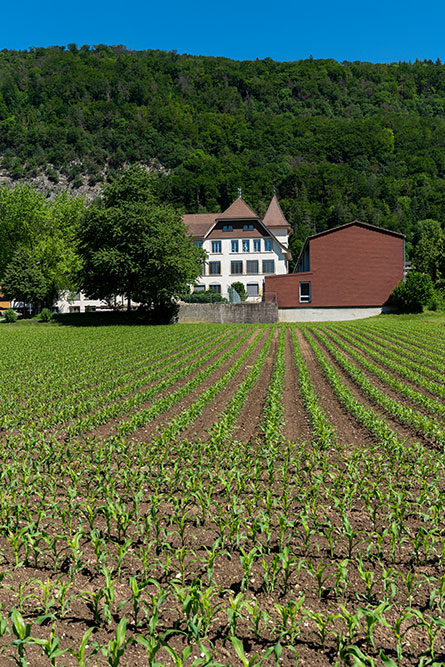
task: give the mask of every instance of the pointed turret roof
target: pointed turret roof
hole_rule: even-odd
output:
[[[263,222],[266,227],[290,227],[290,226],[283,213],[277,198],[275,194],[274,194],[264,218]]]
[[[238,197],[223,213],[217,216],[217,220],[224,219],[253,219],[257,220],[258,218],[257,214],[249,207],[242,197]]]

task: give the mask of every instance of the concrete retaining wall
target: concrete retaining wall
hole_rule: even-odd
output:
[[[248,303],[230,304],[224,303],[202,304],[181,304],[179,309],[178,322],[183,323],[249,323],[253,324],[260,323],[273,323],[278,322],[278,309],[276,304],[272,303]]]
[[[381,314],[383,312],[387,312],[390,310],[385,307],[355,307],[333,308],[278,308],[278,317],[280,322],[305,322],[328,321],[341,321],[361,319]]]

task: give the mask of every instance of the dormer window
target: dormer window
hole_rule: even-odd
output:
[[[247,224],[243,225],[243,230],[246,231],[250,231],[254,229],[254,225],[252,224]]]
[[[223,225],[223,231],[227,232],[229,231],[233,231],[233,225]]]

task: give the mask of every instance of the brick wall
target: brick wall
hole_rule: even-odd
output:
[[[363,306],[381,306],[385,304],[394,286],[403,279],[404,257],[404,238],[356,225],[352,225],[310,240],[310,272],[265,277],[265,292],[277,292],[278,307],[340,307]],[[311,304],[299,304],[299,281],[311,281]]]

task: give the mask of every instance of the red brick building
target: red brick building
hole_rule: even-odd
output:
[[[404,235],[357,221],[308,237],[298,259],[293,273],[279,276],[266,276],[265,281],[265,295],[276,294],[278,308],[327,308],[380,307],[385,305],[394,286],[404,278]]]

